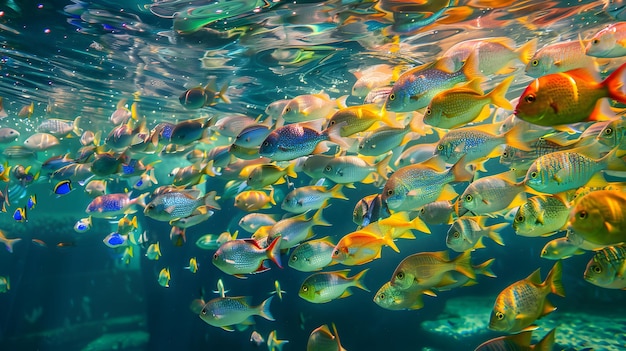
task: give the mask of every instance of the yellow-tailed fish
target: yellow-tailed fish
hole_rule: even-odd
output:
[[[513,333],[523,331],[536,329],[537,327],[533,325],[536,319],[552,312],[556,309],[546,298],[548,294],[553,293],[563,297],[566,295],[561,281],[562,271],[562,262],[558,260],[548,274],[545,281],[542,284],[539,268],[535,271],[527,278],[514,283],[502,290],[496,299],[490,318],[489,325],[489,329],[502,332]]]
[[[245,211],[250,212],[257,211],[263,209],[268,209],[277,204],[274,200],[274,192],[273,187],[269,195],[266,192],[258,190],[250,190],[244,191],[238,194],[235,198],[234,206],[238,208]]]
[[[87,231],[92,228],[92,223],[91,216],[88,216],[77,221],[74,226],[74,230],[79,233],[83,233]]]
[[[282,302],[283,294],[287,292],[283,290],[282,291],[280,284],[278,280],[275,280],[274,284],[275,288],[276,289],[272,291],[271,294],[276,294]]]
[[[489,93],[484,94],[480,88],[480,79],[474,79],[465,86],[448,89],[436,95],[431,101],[424,113],[424,123],[435,127],[449,129],[461,126],[473,121],[478,123],[490,116],[489,103],[507,110],[513,110],[513,107],[506,98],[505,95],[514,77],[512,76],[505,79]]]
[[[21,108],[17,115],[20,118],[30,118],[34,112],[34,103],[32,102],[28,105],[26,105]]]
[[[248,232],[253,233],[260,227],[265,226],[269,226],[273,225],[277,222],[273,217],[273,215],[258,213],[251,213],[242,217],[239,222],[239,226]]]
[[[118,221],[117,226],[117,232],[121,234],[127,234],[137,229],[138,227],[137,220],[137,216],[133,216],[132,219],[127,216],[124,216]]]
[[[284,107],[281,116],[285,121],[290,123],[308,121],[324,118],[333,113],[334,109],[339,105],[325,93],[319,93],[321,94],[300,95],[290,100]]]
[[[383,126],[369,133],[360,140],[357,151],[359,155],[370,156],[379,156],[384,154],[417,138],[424,133],[412,133],[417,130],[411,122],[407,126],[398,128]]]
[[[216,287],[217,288],[213,293],[219,294],[221,298],[225,297],[225,294],[229,292],[229,290],[225,290],[224,284],[221,278],[217,280]]]
[[[10,290],[10,281],[8,277],[0,276],[0,293],[5,293]]]
[[[532,331],[525,331],[514,335],[498,337],[487,341],[478,346],[474,351],[512,350],[525,350],[548,351],[553,349],[555,342],[555,338],[556,328],[549,331],[540,341],[533,345],[531,345],[532,337]]]
[[[552,260],[556,260],[565,259],[577,255],[584,254],[586,251],[582,249],[571,240],[567,237],[560,237],[552,240],[545,244],[541,252],[540,257]]]
[[[579,68],[594,68],[596,65],[593,58],[585,54],[585,48],[586,44],[584,41],[574,40],[573,41],[559,42],[548,45],[537,51],[525,67],[526,74],[534,78],[538,78],[544,75],[557,73]]]
[[[323,325],[313,330],[309,336],[307,343],[306,351],[346,351],[341,344],[338,333],[336,327],[334,323],[332,323],[333,330],[334,334],[330,331],[327,325]]]
[[[626,277],[624,274],[626,271],[626,247],[622,245],[607,247],[596,252],[594,256],[590,260],[587,265],[584,275],[584,279],[590,283],[603,288],[612,289],[626,289]]]
[[[423,252],[411,255],[405,258],[396,268],[390,281],[392,285],[402,290],[408,289],[412,287],[421,287],[427,289],[441,283],[445,273],[451,271],[455,270],[463,274],[472,279],[475,279],[475,272],[470,262],[471,256],[471,251],[466,251],[452,260],[449,259],[447,250],[439,252]]]
[[[219,248],[222,244],[228,241],[234,240],[237,238],[238,232],[233,233],[232,236],[230,232],[224,232],[219,235],[211,234],[207,234],[200,237],[196,242],[196,246],[202,249],[207,250],[215,250]]]
[[[386,282],[377,292],[374,297],[373,301],[381,307],[390,310],[414,310],[421,309],[424,305],[422,295],[425,294],[424,290],[419,288],[411,288],[404,290],[392,285],[391,282]]]
[[[288,177],[297,178],[297,174],[294,170],[295,164],[291,162],[287,167],[281,168],[273,164],[265,164],[254,166],[251,170],[246,181],[248,186],[254,189],[260,189],[272,184],[281,184],[285,182],[284,177]]]
[[[372,261],[381,257],[382,247],[387,245],[399,254],[399,250],[394,242],[390,231],[386,231],[382,237],[377,233],[370,232],[363,229],[363,230],[352,232],[341,238],[333,250],[332,257],[333,261],[346,265],[361,265]]]
[[[159,272],[158,281],[159,285],[163,286],[164,287],[169,288],[170,285],[169,284],[171,277],[170,273],[169,268],[164,268]]]
[[[456,203],[456,210],[458,215],[462,215],[469,211],[476,215],[492,215],[499,214],[512,208],[519,206],[526,201],[526,197],[525,192],[526,188],[523,182],[517,182],[516,177],[514,172],[509,171],[504,173],[483,177],[472,182],[459,197]]]
[[[233,326],[242,323],[252,316],[257,315],[271,321],[275,320],[270,311],[270,306],[273,296],[271,296],[257,306],[251,306],[248,301],[250,298],[242,296],[243,297],[219,297],[211,300],[206,303],[198,316],[209,325],[216,326],[228,331],[234,331]]]
[[[267,340],[267,343],[268,351],[282,351],[283,346],[290,342],[287,340],[279,340],[276,335],[276,330],[274,330],[269,333]]]
[[[263,248],[253,239],[239,239],[228,241],[221,245],[218,250],[214,253],[212,261],[214,265],[224,272],[228,274],[243,278],[243,274],[251,274],[264,272],[270,268],[265,265],[265,259],[270,259],[280,268],[281,268],[279,238],[272,241],[268,247]]]
[[[214,214],[213,208],[211,205],[204,205],[196,208],[189,216],[185,217],[177,218],[169,221],[169,224],[176,227],[184,229],[197,225],[205,221],[209,218]]]
[[[216,191],[209,192],[202,196],[199,190],[192,190],[186,189],[184,190],[174,190],[163,193],[157,195],[153,193],[152,200],[144,207],[144,214],[149,217],[159,221],[168,221],[191,216],[197,208],[204,205],[211,208],[220,209],[220,205],[216,202]]]
[[[282,209],[292,213],[303,213],[309,210],[322,208],[326,207],[329,200],[335,198],[337,199],[348,200],[342,192],[342,184],[336,184],[335,186],[329,189],[323,186],[317,185],[300,187],[293,190],[286,195],[281,205]]]
[[[318,271],[327,266],[336,264],[338,262],[333,262],[332,255],[336,244],[334,244],[331,240],[329,236],[323,238],[311,240],[302,243],[295,248],[290,255],[288,265],[296,270],[305,272]]]
[[[581,197],[570,211],[568,224],[570,229],[574,231],[576,235],[591,243],[603,246],[613,245],[626,242],[626,215],[623,209],[626,208],[626,194],[618,190],[597,190],[589,193]]]
[[[322,212],[323,208],[319,208],[309,219],[307,212],[293,217],[289,217],[276,222],[271,228],[268,233],[268,238],[271,242],[276,238],[280,238],[280,249],[287,249],[293,247],[306,240],[314,236],[312,228],[315,226],[331,226],[331,224],[322,217]]]
[[[151,245],[147,248],[145,256],[150,260],[159,260],[159,259],[162,255],[160,249],[159,242],[155,242],[157,243],[149,244]]]
[[[183,268],[186,269],[195,274],[198,271],[199,265],[197,262],[197,260],[195,257],[191,257],[189,261],[189,265],[186,267]]]
[[[369,292],[369,291],[363,284],[362,280],[368,269],[362,271],[352,277],[348,277],[349,269],[339,271],[316,273],[306,278],[302,284],[299,291],[299,296],[308,301],[314,303],[326,303],[336,299],[351,296],[350,287],[356,287]]]
[[[602,110],[596,108],[598,100],[607,97],[622,103],[626,103],[626,95],[620,90],[624,83],[624,73],[626,69],[625,63],[608,76],[604,81],[600,81],[596,73],[585,69],[577,69],[559,73],[546,75],[532,81],[523,92],[515,109],[516,116],[521,119],[542,126],[551,126],[603,119]]]
[[[351,184],[359,182],[366,184],[381,180],[387,179],[388,165],[392,155],[388,155],[383,159],[376,163],[371,163],[358,156],[338,156],[327,162],[323,170],[323,176],[336,183],[343,184]]]
[[[334,113],[330,118],[328,122],[328,127],[338,124],[343,124],[340,128],[340,137],[346,137],[351,136],[357,133],[368,130],[378,122],[382,122],[390,127],[401,128],[401,124],[395,120],[395,115],[389,112],[383,111],[378,106],[371,104],[366,105],[360,105],[343,108]]]
[[[87,207],[85,212],[91,216],[97,218],[109,218],[124,214],[137,212],[133,208],[136,204],[145,208],[145,199],[150,193],[144,193],[133,199],[130,198],[131,194],[129,193],[115,193],[113,194],[109,194],[101,195],[93,199]]]
[[[418,217],[425,223],[432,225],[447,224],[451,224],[453,220],[455,212],[454,206],[452,202],[448,200],[443,200],[439,201],[432,202],[423,206],[419,211]]]
[[[607,58],[621,57],[626,56],[626,23],[622,22],[617,22],[610,25],[596,33],[588,42],[585,48],[585,53],[589,56]]]
[[[515,214],[512,226],[517,235],[532,237],[551,235],[566,226],[570,210],[567,202],[563,196],[557,195],[551,195],[549,196],[535,196],[528,199],[527,202],[521,205]]]
[[[499,245],[504,245],[502,238],[498,232],[509,224],[507,223],[500,223],[489,226],[485,226],[486,217],[482,217],[464,217],[456,219],[447,232],[446,243],[447,247],[457,252],[463,252],[467,250],[472,250],[486,247],[482,242],[482,237],[487,236]]]
[[[206,86],[202,87],[201,86],[192,88],[182,93],[179,97],[179,102],[187,109],[199,109],[208,106],[214,106],[217,102],[219,98],[226,103],[230,103],[230,100],[226,94],[230,82],[226,82],[219,91],[217,90],[216,79],[214,78],[208,82]]]

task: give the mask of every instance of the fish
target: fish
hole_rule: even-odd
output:
[[[547,333],[540,341],[533,345],[531,345],[532,331],[524,331],[514,335],[498,337],[489,340],[483,343],[473,350],[475,351],[493,351],[500,350],[504,351],[513,350],[525,351],[523,350],[550,351],[553,349],[555,342],[556,327]]]
[[[396,211],[411,210],[419,208],[429,203],[440,200],[451,200],[457,197],[457,194],[449,183],[469,181],[473,179],[473,173],[467,169],[464,159],[460,160],[450,168],[446,169],[444,164],[440,158],[433,158],[419,164],[405,166],[399,169],[389,177],[383,188],[381,199],[390,211]]]
[[[569,205],[565,198],[559,195],[540,196],[530,197],[526,202],[519,207],[514,216],[512,226],[517,235],[530,237],[545,236],[553,234],[566,226],[570,212]]]
[[[610,246],[597,251],[589,261],[583,274],[585,281],[597,286],[608,289],[626,289],[626,277],[623,275],[626,270],[626,247],[621,244],[616,246]]]
[[[299,290],[299,296],[305,300],[312,303],[326,303],[336,299],[351,296],[350,287],[356,287],[369,292],[369,291],[363,284],[362,279],[369,269],[364,270],[352,277],[348,277],[350,269],[338,271],[315,273],[306,278]]]
[[[92,221],[91,216],[88,216],[77,221],[74,226],[74,230],[79,233],[84,233],[91,229],[92,225]]]
[[[274,294],[276,294],[282,302],[282,295],[287,292],[283,290],[282,291],[280,284],[278,280],[275,280],[274,284],[275,288],[275,290],[269,293]]]
[[[96,179],[92,179],[86,184],[84,189],[86,193],[92,197],[96,197],[98,196],[105,195],[107,191],[107,182],[104,180]]]
[[[334,334],[330,331],[327,325],[325,324],[315,329],[311,332],[307,341],[307,346],[306,351],[347,351],[342,345],[336,327],[334,323],[332,323],[333,330]]]
[[[419,211],[418,216],[425,224],[435,225],[444,224],[452,224],[455,211],[454,205],[452,201],[446,200],[432,202],[421,207]]]
[[[507,223],[500,223],[489,226],[485,226],[486,217],[463,217],[456,219],[447,232],[446,243],[447,247],[457,252],[463,252],[467,250],[472,250],[486,247],[482,244],[482,239],[485,235],[498,244],[503,246],[504,244],[499,232],[501,230],[509,224]]]
[[[484,177],[473,181],[458,198],[455,204],[455,209],[458,215],[463,215],[469,211],[475,215],[488,215],[492,216],[509,210],[526,202],[526,185],[522,182],[517,182],[515,172],[511,171]]]
[[[385,231],[383,235],[368,231],[367,227],[361,230],[349,233],[342,237],[337,244],[334,249],[331,256],[333,261],[346,265],[361,265],[372,261],[381,257],[382,247],[388,246],[398,253],[400,252],[393,240],[391,231]]]
[[[244,129],[249,126],[257,124],[257,120],[248,116],[240,114],[229,114],[229,115],[218,119],[213,126],[210,127],[211,130],[218,133],[221,136],[232,138],[236,138],[241,132]]]
[[[179,97],[180,104],[187,109],[193,110],[216,105],[219,99],[228,104],[232,102],[226,94],[230,82],[226,82],[218,92],[215,79],[214,77],[204,87],[200,86],[189,89],[182,93]]]
[[[127,246],[128,244],[128,236],[126,235],[120,235],[122,234],[116,232],[112,232],[103,239],[104,244],[110,248],[114,249],[123,246]]]
[[[228,291],[230,290],[225,290],[223,282],[221,278],[219,279],[218,279],[216,287],[218,289],[212,292],[220,295],[220,297],[224,298],[226,293],[230,292]]]
[[[434,127],[449,129],[462,126],[473,121],[478,122],[482,121],[489,117],[490,113],[489,104],[508,110],[513,110],[511,103],[507,100],[505,96],[514,77],[512,76],[505,79],[487,94],[483,93],[480,87],[480,80],[475,78],[466,85],[446,90],[434,96],[425,110],[423,119],[424,123]]]
[[[626,26],[623,22],[618,22],[610,24],[610,25],[594,34],[588,41],[585,48],[585,54],[592,57],[609,58],[613,58],[626,56],[626,37],[624,33]]]
[[[556,309],[546,298],[548,294],[552,293],[564,297],[565,291],[561,281],[562,271],[562,262],[558,260],[548,274],[545,281],[541,283],[540,269],[535,270],[532,274],[525,279],[516,282],[510,285],[501,291],[497,297],[492,311],[490,317],[488,328],[491,330],[510,333],[532,330],[538,328],[532,324],[540,317],[548,314],[552,312]]]
[[[9,277],[0,276],[0,293],[5,293],[9,291],[10,289],[10,282]]]
[[[596,69],[597,64],[594,59],[586,54],[585,50],[586,42],[578,40],[559,42],[544,46],[544,47],[536,52],[525,67],[526,74],[531,77],[536,78],[549,74],[564,72],[574,69],[581,68],[589,68]]]
[[[275,224],[276,222],[272,215],[260,213],[249,213],[241,218],[238,224],[242,228],[250,233],[254,233],[259,227],[266,226],[270,226]]]
[[[211,210],[213,207],[205,205],[195,208],[189,216],[170,220],[169,224],[176,227],[184,229],[194,226],[204,222],[214,215],[214,211]]]
[[[309,121],[324,118],[333,113],[337,103],[328,96],[330,95],[323,93],[318,94],[309,94],[296,96],[285,105],[280,116],[284,119],[284,121],[289,123]]]
[[[272,206],[277,204],[274,200],[274,192],[273,187],[269,195],[266,192],[258,190],[250,190],[244,191],[238,194],[235,198],[234,206],[244,211],[250,212],[254,212],[263,209],[267,209],[272,208]]]
[[[387,180],[388,166],[392,155],[387,156],[381,160],[375,163],[371,163],[360,156],[348,155],[350,156],[338,156],[327,162],[322,172],[323,176],[338,184],[345,184],[349,185],[360,182],[366,184]]]
[[[335,199],[350,200],[341,192],[342,184],[337,184],[330,189],[320,185],[306,186],[294,189],[285,196],[281,204],[281,208],[286,211],[297,214],[306,212],[310,210],[327,207],[329,199]]]
[[[10,202],[9,193],[9,183],[5,184],[5,188],[4,192],[0,190],[0,212],[7,212],[7,206],[11,206]]]
[[[169,288],[170,286],[169,284],[171,277],[170,271],[168,267],[166,268],[162,268],[158,276],[158,282],[162,287]]]
[[[597,190],[589,193],[581,197],[570,210],[568,221],[568,228],[574,231],[576,235],[581,237],[586,241],[597,245],[606,246],[613,245],[626,242],[626,218],[623,209],[626,204],[626,194],[620,191],[614,190]]]
[[[565,259],[571,257],[575,255],[580,255],[585,253],[586,251],[582,249],[567,236],[565,237],[557,238],[552,240],[545,244],[541,252],[540,257],[552,260],[558,260]]]
[[[189,265],[186,267],[183,268],[186,269],[190,271],[190,272],[194,274],[198,271],[199,265],[197,262],[197,260],[195,257],[191,257],[189,261]]]
[[[219,327],[227,331],[234,331],[233,326],[242,323],[252,316],[259,316],[271,321],[275,321],[271,313],[270,307],[273,296],[271,296],[265,300],[258,306],[251,306],[249,303],[249,297],[241,296],[239,297],[218,297],[207,302],[203,307],[199,315],[203,321],[212,326]]]
[[[309,219],[307,213],[305,213],[292,217],[285,218],[277,222],[268,230],[268,240],[272,241],[277,238],[280,238],[280,249],[287,249],[293,247],[315,235],[312,228],[315,226],[331,226],[331,223],[328,222],[323,218],[322,213],[323,208],[319,208]]]
[[[291,253],[288,263],[289,266],[299,271],[305,272],[318,271],[327,266],[333,265],[337,263],[333,261],[332,255],[336,245],[328,236],[323,238],[306,241],[297,246]]]
[[[415,287],[430,288],[440,283],[446,272],[453,271],[457,271],[474,280],[476,276],[470,261],[471,257],[471,251],[465,251],[454,259],[450,261],[447,250],[439,252],[421,252],[409,256],[399,263],[394,272],[390,281],[393,286],[399,289],[404,290]]]
[[[250,337],[250,342],[257,347],[259,347],[265,343],[265,340],[258,331],[253,331]]]
[[[336,124],[320,132],[308,126],[298,123],[294,123],[276,129],[270,133],[262,143],[259,149],[259,156],[267,157],[275,161],[287,161],[323,151],[318,145],[323,141],[327,141],[339,145],[343,150],[348,150],[350,146],[340,135],[340,129],[344,124]]]
[[[230,232],[224,232],[219,235],[206,234],[197,239],[196,246],[202,249],[207,250],[216,250],[224,243],[228,241],[234,240],[237,238],[238,232],[233,233],[232,236]]]
[[[142,194],[135,198],[131,199],[131,193],[114,193],[112,194],[99,195],[90,202],[85,211],[89,216],[96,218],[112,218],[124,214],[137,212],[132,208],[137,205],[144,207],[146,206],[145,199],[150,193],[146,193]]]
[[[335,125],[342,124],[340,128],[339,135],[342,137],[348,137],[361,132],[368,130],[378,122],[381,122],[391,127],[398,128],[403,128],[402,124],[395,120],[395,115],[389,112],[381,111],[379,107],[373,104],[367,104],[365,105],[359,105],[342,108],[335,112],[328,120],[327,128],[331,127]]]
[[[45,133],[35,133],[30,136],[24,141],[24,147],[30,150],[35,151],[44,151],[61,144],[58,138],[51,134]]]
[[[20,118],[27,119],[25,118],[30,118],[34,112],[34,103],[32,102],[28,105],[26,105],[21,108],[17,115]]]
[[[602,109],[596,109],[597,100],[607,97],[622,103],[626,103],[626,95],[622,93],[620,89],[624,83],[624,73],[626,69],[626,64],[623,64],[601,82],[595,73],[583,68],[554,74],[545,75],[532,81],[523,92],[515,109],[515,116],[528,122],[542,126],[554,126],[602,119]]]
[[[42,133],[48,133],[53,135],[57,137],[70,136],[74,135],[79,136],[82,134],[82,130],[78,127],[83,117],[78,116],[73,120],[66,120],[54,118],[50,118],[43,121],[36,127],[36,131]]]
[[[153,192],[153,198],[144,208],[144,215],[159,221],[169,221],[190,216],[197,207],[204,205],[211,208],[220,209],[220,205],[216,201],[216,191],[211,191],[202,196],[199,190],[173,190],[165,193],[156,195]]]
[[[13,142],[14,141],[18,139],[20,135],[19,131],[16,130],[11,128],[5,127],[1,128],[0,129],[0,143],[4,144]]]
[[[268,336],[267,343],[268,351],[276,351],[274,350],[282,351],[283,346],[290,342],[287,340],[279,340],[276,335],[276,330],[272,330]]]
[[[13,247],[16,243],[21,241],[23,239],[19,238],[14,238],[10,239],[6,237],[5,233],[2,231],[0,231],[0,242],[4,244],[6,249],[9,253],[13,253]]]
[[[288,177],[297,178],[297,174],[295,171],[295,163],[290,163],[287,167],[281,168],[279,166],[272,164],[263,164],[254,166],[248,175],[246,181],[247,185],[254,189],[260,189],[272,184],[281,184],[285,182],[284,177]]]
[[[37,195],[35,194],[31,195],[30,195],[27,201],[26,209],[30,210],[34,209],[37,203]]]
[[[240,278],[244,278],[243,274],[251,274],[264,272],[270,269],[265,264],[265,260],[269,259],[275,263],[279,268],[282,268],[280,257],[280,238],[276,238],[266,248],[262,248],[254,239],[237,239],[225,242],[220,246],[214,254],[212,260],[213,264],[223,272]]]
[[[240,131],[235,138],[233,145],[245,148],[254,148],[259,147],[262,143],[272,131],[270,127],[266,125],[256,123],[251,125],[247,126]]]
[[[72,191],[73,189],[71,184],[71,180],[62,180],[55,185],[53,190],[54,194],[59,195],[57,196],[66,195]]]
[[[383,204],[381,197],[381,194],[373,194],[362,198],[356,204],[353,211],[353,222],[361,228],[366,226],[390,215],[387,209]]]
[[[17,208],[14,213],[13,215],[13,219],[18,222],[28,222],[27,213],[27,208],[25,207],[21,207],[23,208]]]
[[[155,242],[157,243],[150,244],[146,250],[145,257],[146,257],[150,260],[159,260],[159,259],[162,255],[160,249],[159,242]]]
[[[419,288],[411,288],[404,290],[394,286],[390,282],[386,282],[376,293],[373,300],[378,306],[390,310],[414,310],[421,309],[424,305],[422,296],[426,292]]]
[[[117,226],[117,232],[121,234],[128,234],[138,229],[137,216],[133,216],[133,218],[132,219],[127,216],[124,216],[118,221]]]
[[[478,67],[478,63],[474,55],[470,55],[460,69],[455,70],[454,63],[451,59],[445,57],[409,70],[401,74],[392,87],[391,91],[387,97],[383,107],[385,111],[402,112],[408,112],[417,110],[426,107],[435,95],[460,83],[465,82],[481,74],[477,71]]]
[[[173,144],[183,146],[189,145],[197,141],[206,139],[208,136],[208,129],[212,123],[215,123],[213,118],[200,117],[196,119],[186,120],[179,122],[173,128],[169,140]]]

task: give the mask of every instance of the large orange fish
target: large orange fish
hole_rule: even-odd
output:
[[[621,90],[625,80],[626,64],[623,64],[603,81],[599,82],[597,75],[586,69],[576,69],[561,73],[545,75],[531,82],[521,96],[515,111],[516,116],[523,120],[537,125],[548,126],[567,124],[591,120],[598,120],[601,116],[601,109],[595,107],[599,99],[607,97],[626,104],[626,95]]]
[[[361,230],[347,234],[338,242],[333,251],[332,255],[332,259],[336,262],[346,265],[359,265],[364,264],[381,257],[382,246],[386,245],[392,248],[394,251],[399,252],[398,248],[393,241],[390,231],[387,231],[383,237],[368,231]]]

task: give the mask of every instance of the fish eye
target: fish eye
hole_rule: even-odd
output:
[[[538,174],[537,172],[531,172],[530,176],[532,177],[530,178],[535,178],[539,175]]]
[[[389,96],[389,100],[393,100],[391,101],[395,100],[395,94],[390,94]]]
[[[201,312],[202,315],[206,315],[207,313],[207,312],[204,308]]]
[[[525,217],[523,215],[519,215],[515,217],[515,222],[520,223],[524,221]]]
[[[598,265],[595,265],[591,267],[594,273],[598,273],[598,274],[602,272],[602,268]]]
[[[597,39],[593,39],[592,41],[592,45],[593,44],[596,45],[594,44],[599,44],[600,40],[596,38]]]
[[[306,292],[307,290],[308,292],[308,287],[305,285],[302,286],[302,291]]]
[[[584,211],[580,211],[578,214],[578,218],[581,219],[585,219],[587,216],[587,212],[583,210]]]
[[[285,110],[286,113],[289,113],[291,111],[290,107],[286,107]]]
[[[543,256],[547,255],[548,251],[545,249],[543,249],[541,253],[541,256]]]
[[[498,320],[503,320],[504,318],[504,314],[501,312],[496,312],[495,315]]]
[[[526,103],[533,103],[536,99],[535,95],[531,94],[527,95],[524,99]]]
[[[332,169],[332,167],[330,166],[326,166],[325,169],[327,171],[331,171]]]
[[[473,196],[471,194],[467,194],[469,195],[466,195],[465,199],[467,202],[471,202],[473,200]]]
[[[219,256],[216,252],[213,256],[213,259],[216,260]]]
[[[329,123],[329,126],[333,126],[336,122],[333,120],[332,119]]]
[[[387,195],[389,196],[393,195],[394,191],[391,189],[387,191]]]
[[[269,146],[269,141],[264,141],[263,144],[263,146],[267,146],[265,147]]]
[[[432,111],[430,107],[428,107],[425,112],[426,112],[427,115],[431,115]]]
[[[531,62],[532,66],[537,66],[539,63],[540,62],[536,59]]]
[[[396,274],[396,278],[400,280],[404,279],[404,275],[405,276],[403,272],[401,271]]]
[[[506,151],[504,151],[502,155],[503,158],[508,158],[508,152]]]
[[[453,238],[458,238],[460,237],[460,233],[457,231],[456,230],[453,234]]]
[[[379,294],[379,299],[381,299],[381,300],[385,298],[385,294],[384,293],[380,293],[382,294]]]
[[[444,148],[444,146],[440,144],[438,145],[437,146],[437,150],[442,151]]]
[[[609,127],[610,128],[606,128],[604,132],[604,134],[608,136],[612,134],[613,133],[613,129]]]
[[[338,256],[339,254],[339,250],[334,250],[333,254],[334,256]]]
[[[298,260],[298,257],[295,255],[294,254],[291,258],[291,260],[295,262],[296,261]]]

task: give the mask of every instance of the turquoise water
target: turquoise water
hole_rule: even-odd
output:
[[[178,247],[170,237],[171,224],[145,216],[138,206],[136,240],[145,230],[147,243],[131,244],[134,256],[125,263],[124,254],[128,246],[111,250],[102,240],[117,228],[116,219],[93,218],[93,228],[82,234],[72,229],[93,198],[87,194],[78,174],[69,175],[74,191],[58,196],[52,191],[59,180],[41,169],[43,162],[54,156],[68,154],[73,158],[81,145],[78,135],[60,137],[60,145],[27,157],[10,157],[8,153],[34,133],[42,121],[53,118],[72,120],[79,116],[82,131],[102,132],[103,141],[115,125],[109,119],[121,99],[129,110],[134,102],[149,131],[162,121],[172,123],[209,116],[217,120],[236,114],[265,120],[269,103],[306,94],[326,93],[332,100],[347,95],[347,106],[363,105],[363,98],[351,95],[357,72],[381,63],[397,69],[397,74],[438,58],[454,44],[471,39],[506,36],[518,47],[537,39],[537,48],[564,41],[591,38],[596,32],[620,19],[619,11],[606,11],[602,1],[542,1],[510,2],[452,1],[447,8],[442,2],[358,1],[219,1],[208,4],[204,1],[12,1],[0,4],[0,94],[8,116],[0,120],[0,126],[20,131],[18,140],[0,144],[6,167],[28,166],[39,179],[23,183],[12,174],[8,182],[0,182],[0,191],[7,187],[11,205],[0,216],[0,229],[7,238],[20,238],[11,251],[0,250],[0,276],[9,278],[10,289],[0,295],[0,350],[141,350],[258,349],[249,339],[254,329],[265,338],[274,329],[280,339],[290,340],[282,350],[304,350],[311,330],[334,322],[346,350],[472,350],[488,339],[506,334],[487,330],[492,305],[500,291],[541,267],[542,280],[555,262],[540,257],[541,250],[548,241],[560,236],[529,238],[516,235],[510,225],[501,231],[505,247],[485,238],[486,248],[471,253],[474,265],[495,257],[492,269],[498,278],[479,277],[476,285],[438,292],[438,297],[425,296],[423,309],[399,312],[383,309],[372,301],[377,290],[392,277],[395,267],[409,254],[446,250],[447,223],[431,226],[431,236],[415,231],[416,240],[397,239],[399,254],[384,246],[381,258],[354,268],[341,265],[324,268],[324,272],[351,268],[350,277],[368,267],[363,283],[370,291],[352,288],[352,296],[322,304],[311,304],[298,296],[301,284],[311,273],[296,271],[287,265],[289,253],[282,253],[283,270],[270,263],[271,270],[242,279],[224,273],[211,263],[215,250],[203,250],[194,244],[203,235],[239,231],[239,238],[250,237],[237,223],[247,212],[235,207],[227,170],[209,177],[198,187],[204,192],[217,191],[221,208],[209,219],[186,230],[186,242]],[[563,260],[564,298],[551,294],[548,299],[559,309],[539,320],[534,343],[555,326],[557,331],[555,350],[618,350],[626,348],[623,332],[624,291],[596,287],[582,278],[592,252]],[[274,322],[255,316],[255,325],[231,333],[203,322],[189,307],[194,299],[212,300],[219,278],[231,296],[249,296],[253,306],[268,298],[278,280],[285,295],[270,302]],[[347,200],[332,199],[322,215],[332,226],[314,226],[315,239],[330,236],[335,242],[358,227],[352,221],[353,208],[362,197],[382,192],[382,185],[356,183],[355,188],[342,188]],[[155,187],[172,183],[171,169],[190,165],[183,153],[126,151],[131,158],[153,165],[158,185],[133,191],[131,198],[147,192],[151,201]],[[219,90],[225,83],[230,104],[220,99],[202,109],[185,109],[178,97],[188,89],[206,84],[214,79]],[[488,91],[509,75],[515,78],[505,97],[514,101],[531,81],[521,61],[512,58],[509,72],[486,77],[483,87]],[[283,217],[280,201],[294,187],[299,188],[316,182],[297,168],[298,177],[273,187],[277,206],[257,211]],[[93,178],[107,180],[107,193],[124,193],[138,181],[115,172]],[[233,142],[216,134],[191,146],[206,150]],[[28,222],[15,221],[12,214],[34,194],[38,204],[27,210]],[[599,61],[603,77],[626,61],[621,57]],[[148,245],[159,241],[163,257],[154,261],[145,257]],[[418,138],[413,134],[407,146],[437,142],[437,132]],[[487,176],[508,170],[494,158],[486,162]],[[157,278],[163,268],[170,268],[169,288],[160,285]],[[200,267],[195,274],[186,269],[194,256]],[[31,117],[19,117],[21,110],[33,103]],[[489,225],[508,221],[499,217],[488,220]],[[453,185],[460,194],[467,182]],[[397,158],[404,147],[391,151]],[[161,138],[158,148],[168,143]]]

